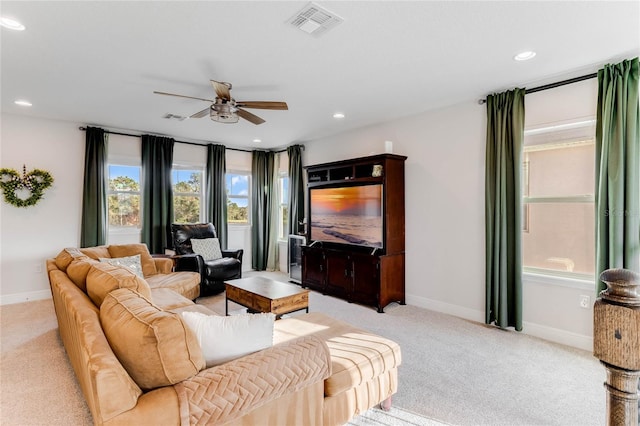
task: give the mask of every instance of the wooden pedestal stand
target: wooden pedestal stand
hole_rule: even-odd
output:
[[[611,269],[603,272],[599,278],[608,285],[594,304],[594,356],[598,358],[607,370],[607,378],[605,384],[607,395],[607,425],[617,425],[634,426],[639,424],[638,407],[639,399],[638,386],[640,374],[640,274],[625,269]]]

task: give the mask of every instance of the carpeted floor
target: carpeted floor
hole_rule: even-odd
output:
[[[402,349],[403,363],[399,371],[399,390],[393,399],[394,409],[389,413],[373,410],[353,420],[354,425],[374,424],[379,425],[428,424],[481,425],[601,425],[605,423],[604,369],[590,353],[513,332],[505,331],[411,306],[390,305],[384,314],[378,314],[374,309],[348,303],[312,292],[309,310],[322,312],[397,341]],[[0,307],[0,424],[8,425],[90,425],[92,420],[60,342],[52,301],[44,300]],[[197,300],[220,313],[224,313],[224,296],[220,295]],[[274,274],[281,280],[287,280],[284,275]],[[230,310],[241,309],[237,305]]]

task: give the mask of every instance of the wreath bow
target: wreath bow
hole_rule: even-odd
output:
[[[17,207],[27,207],[35,205],[43,196],[43,192],[53,184],[53,177],[45,170],[35,169],[27,173],[26,166],[23,165],[23,171],[22,176],[14,169],[4,168],[0,169],[0,187],[3,191],[4,199],[7,203]]]

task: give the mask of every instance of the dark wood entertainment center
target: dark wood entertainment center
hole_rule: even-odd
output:
[[[305,167],[308,179],[307,200],[311,201],[311,191],[315,188],[343,188],[364,185],[382,185],[382,247],[377,248],[358,244],[346,244],[311,239],[311,218],[307,232],[308,245],[302,246],[302,280],[301,285],[348,301],[376,307],[381,314],[385,306],[392,302],[405,303],[405,210],[404,163],[407,157],[393,154],[381,154],[361,158],[314,165]]]

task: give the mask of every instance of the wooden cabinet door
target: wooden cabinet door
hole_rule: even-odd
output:
[[[310,288],[321,292],[325,292],[325,286],[326,282],[325,278],[326,270],[326,261],[323,249],[304,247],[302,249],[302,286]]]
[[[352,268],[351,255],[347,253],[337,251],[327,250],[326,254],[327,268],[327,293],[340,297],[346,297],[351,292],[352,286]]]
[[[352,255],[353,279],[353,288],[350,296],[350,300],[371,306],[375,306],[379,308],[379,291],[380,287],[379,272],[379,258],[376,256],[362,255]]]

